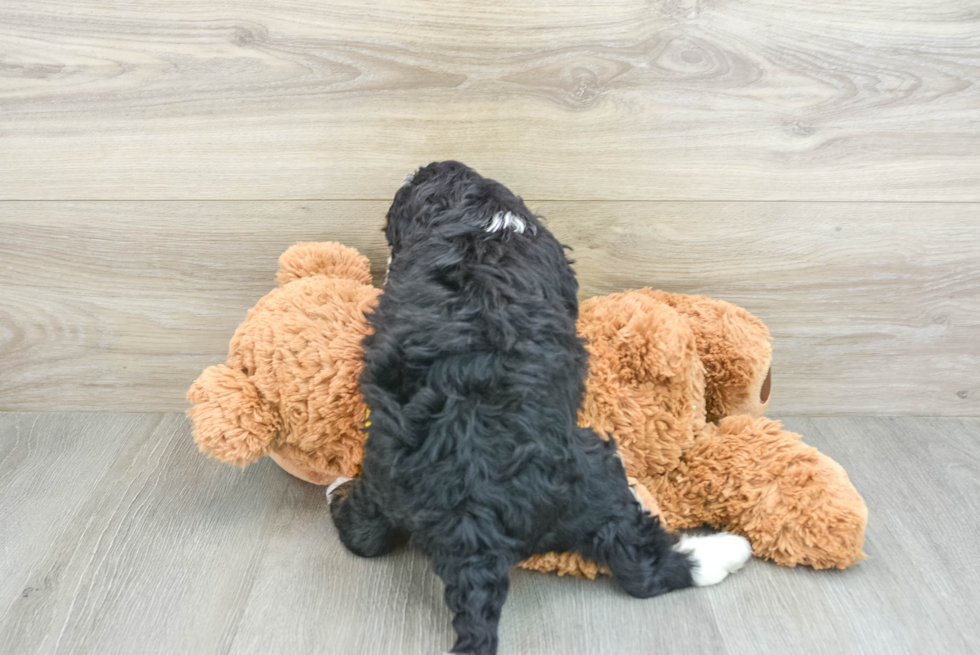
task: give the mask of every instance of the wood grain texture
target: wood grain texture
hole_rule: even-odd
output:
[[[12,203],[0,220],[0,263],[0,361],[4,367],[0,382],[0,409],[36,407],[51,409],[94,409],[105,405],[121,411],[184,409],[186,388],[206,366],[224,360],[232,333],[254,303],[273,288],[278,256],[295,241],[333,239],[358,248],[382,268],[387,257],[381,227],[386,206],[382,203],[80,203]]]
[[[427,655],[445,651],[452,643],[449,612],[442,603],[442,585],[419,554],[408,550],[368,561],[345,552],[330,522],[322,489],[290,478],[267,460],[241,471],[197,454],[185,418],[176,414],[0,413],[0,630],[0,652],[77,653],[359,653],[378,655]],[[782,568],[757,560],[719,586],[674,593],[644,602],[627,597],[607,579],[590,583],[515,569],[501,624],[501,654],[637,655],[664,652],[764,655],[973,653],[980,633],[973,615],[980,601],[980,573],[973,565],[979,532],[980,419],[867,418],[791,419],[786,425],[842,464],[870,506],[865,562],[842,572]]]
[[[573,246],[582,298],[649,285],[671,291],[711,295],[743,305],[768,323],[775,339],[774,393],[769,415],[865,414],[980,415],[980,204],[536,202],[532,204],[562,241]],[[251,306],[272,288],[278,255],[296,240],[339,240],[370,256],[380,279],[387,252],[379,229],[387,202],[272,202],[9,202],[0,218],[0,409],[40,410],[97,409],[122,411],[183,410],[186,389],[205,367],[224,360],[229,339]]]
[[[980,204],[775,203],[629,203],[541,204],[542,212],[555,214],[554,230],[562,241],[577,246],[574,254],[584,297],[648,285],[674,292],[704,294],[737,303],[760,317],[769,327],[774,340],[773,395],[769,415],[912,414],[980,415]]]
[[[5,0],[0,10],[0,199],[385,199],[407,171],[431,160],[456,157],[515,185],[530,199],[855,200],[980,200],[980,12],[974,0],[911,1],[702,0],[573,2],[508,0],[476,6],[445,0],[286,2],[231,0],[215,5],[190,0]]]
[[[262,550],[289,481],[280,476],[255,480],[258,469],[247,476],[234,469],[222,469],[195,453],[182,415],[45,414],[41,415],[0,415],[5,454],[1,514],[5,537],[0,651],[52,653],[220,652],[233,640],[239,614],[261,564]]]

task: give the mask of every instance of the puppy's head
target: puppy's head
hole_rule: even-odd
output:
[[[521,199],[500,183],[483,177],[466,165],[455,161],[445,161],[432,163],[407,176],[396,194],[386,217],[385,234],[393,257],[397,256],[398,251],[438,231],[448,237],[474,231],[505,234],[510,233],[533,235],[538,231],[537,220],[526,207]]]

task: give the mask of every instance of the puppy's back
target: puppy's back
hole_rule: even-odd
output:
[[[473,512],[494,517],[503,531],[519,538],[529,538],[559,512],[575,473],[569,441],[584,388],[586,353],[575,331],[577,282],[562,247],[531,215],[535,231],[463,229],[457,224],[417,240],[393,261],[384,295],[371,321],[375,332],[366,342],[365,397],[372,411],[371,439],[383,457],[365,457],[365,471],[372,466],[388,481],[390,502],[415,534]]]

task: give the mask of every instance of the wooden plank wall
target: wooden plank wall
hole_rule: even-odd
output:
[[[516,189],[574,251],[584,297],[643,285],[712,295],[740,303],[768,322],[776,341],[772,415],[895,414],[980,414],[980,5],[973,1],[862,0],[857,2],[638,0],[491,3],[231,0],[216,5],[185,0],[13,0],[0,4],[0,410],[181,410],[184,390],[204,366],[222,360],[229,336],[250,306],[271,288],[277,255],[296,240],[336,240],[358,247],[381,267],[385,256],[379,221],[403,174],[432,159],[459,158]]]

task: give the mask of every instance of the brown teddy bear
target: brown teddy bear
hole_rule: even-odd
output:
[[[867,509],[840,466],[763,416],[771,391],[771,348],[766,325],[743,309],[723,301],[643,289],[589,299],[581,304],[578,330],[588,341],[590,368],[579,424],[593,427],[602,438],[615,438],[637,498],[672,529],[709,525],[748,537],[755,554],[783,565],[845,568],[861,559]],[[294,476],[321,485],[358,474],[368,411],[359,392],[361,340],[369,328],[364,316],[382,291],[372,286],[368,259],[336,243],[300,243],[281,255],[278,285],[251,310],[231,341],[227,364],[207,368],[188,391],[195,439],[203,453],[242,467],[266,454]],[[521,563],[525,568],[594,577],[604,569],[572,553],[548,553]]]
[[[782,430],[779,423],[762,417],[771,396],[771,350],[768,330],[761,321],[743,309],[723,301],[643,289],[589,299],[581,304],[578,328],[590,354],[589,376],[579,422],[616,439],[631,484],[642,503],[673,530],[708,525],[747,537],[755,554],[787,566],[806,564],[816,568],[845,567],[861,560],[867,508],[840,465],[802,442],[799,435]],[[523,567],[594,577],[602,569],[574,554],[550,554],[533,557]]]

